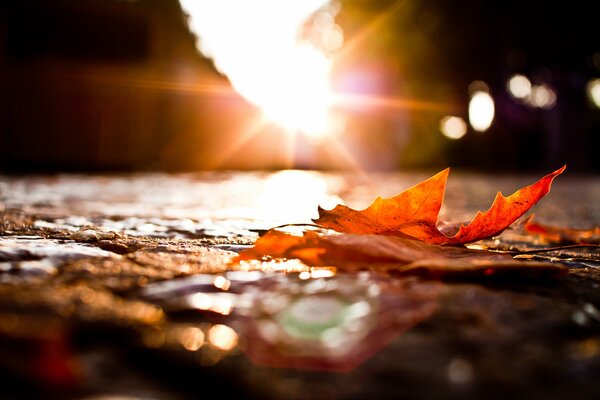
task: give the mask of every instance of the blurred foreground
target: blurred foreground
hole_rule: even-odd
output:
[[[296,171],[272,173],[234,173],[102,175],[58,175],[54,177],[0,177],[0,398],[97,398],[103,396],[162,399],[199,398],[214,392],[246,398],[297,399],[313,398],[393,398],[471,399],[488,398],[545,399],[549,397],[588,399],[600,396],[596,378],[600,372],[600,257],[595,247],[536,253],[527,257],[563,263],[570,268],[567,277],[530,279],[518,274],[506,276],[452,274],[442,281],[378,270],[348,271],[336,267],[312,268],[296,262],[228,265],[235,253],[251,245],[264,230],[278,224],[310,222],[319,204],[328,208],[341,201],[353,207],[365,207],[378,195],[388,197],[424,179],[428,174],[381,173],[367,176]],[[539,222],[585,229],[600,224],[599,179],[563,175],[554,183],[552,193],[533,209]],[[533,176],[454,174],[450,176],[444,213],[453,220],[469,219],[477,209],[486,209],[498,188],[506,194],[537,179]],[[478,246],[517,252],[549,247],[543,238],[524,233],[518,226],[497,238],[479,242]]]

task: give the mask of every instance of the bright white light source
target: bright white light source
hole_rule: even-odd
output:
[[[291,170],[284,170],[273,174],[266,178],[263,193],[257,197],[257,205],[263,212],[265,221],[270,221],[274,225],[289,223],[303,223],[316,217],[314,203],[329,210],[342,201],[339,197],[330,193],[327,180],[321,175],[309,171]]]
[[[511,77],[508,82],[507,87],[510,93],[514,98],[522,100],[526,99],[531,95],[532,87],[530,80],[523,75],[517,74]]]
[[[342,46],[344,41],[343,30],[337,25],[333,25],[323,30],[321,34],[321,44],[326,50],[331,51],[335,51],[339,50]]]
[[[532,88],[531,95],[529,99],[529,103],[534,106],[540,108],[545,109],[549,109],[553,108],[556,102],[557,98],[556,94],[553,89],[549,86],[545,84],[535,85]]]
[[[459,139],[463,137],[467,132],[467,125],[464,119],[456,116],[444,116],[440,121],[439,128],[443,135],[451,139]]]
[[[322,51],[307,41],[301,41],[299,37],[310,18],[327,4],[330,0],[305,0],[301,1],[265,0],[248,1],[244,0],[180,0],[182,7],[190,16],[189,28],[198,35],[198,47],[202,53],[214,60],[216,68],[226,75],[235,89],[243,96],[262,110],[266,118],[291,131],[301,131],[312,136],[320,136],[327,131],[329,114],[332,103],[330,77],[331,61],[324,51],[339,48],[343,38],[336,25],[332,24],[333,13],[327,21],[324,16],[316,23],[330,27],[323,30],[322,45],[327,48]],[[337,12],[332,8],[331,13]]]
[[[592,102],[593,102],[596,107],[600,108],[600,79],[593,79],[588,82],[587,86],[587,90],[588,96]]]
[[[494,101],[488,92],[483,90],[477,90],[472,93],[468,110],[469,116],[469,122],[475,131],[484,132],[490,127],[494,119],[495,111]]]

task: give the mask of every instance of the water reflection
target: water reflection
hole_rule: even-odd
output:
[[[224,315],[228,315],[232,312],[233,306],[233,302],[232,295],[226,294],[208,294],[199,292],[189,296],[188,303],[191,308],[218,313]]]
[[[196,351],[202,347],[205,340],[205,336],[203,332],[200,328],[196,327],[187,327],[182,333],[180,339],[182,345],[186,350],[191,351]]]
[[[232,327],[222,324],[204,323],[173,323],[162,326],[147,327],[140,329],[140,339],[143,345],[149,348],[155,349],[159,348],[182,351],[193,354],[202,365],[213,365],[236,350],[238,346],[239,337],[237,332]]]
[[[379,307],[379,289],[376,283],[352,280],[341,278],[333,280],[319,279],[306,282],[300,281],[286,282],[271,289],[271,291],[258,299],[252,313],[252,322],[247,333],[252,339],[246,350],[250,356],[258,362],[272,363],[272,358],[277,356],[309,358],[336,358],[347,354],[376,324],[376,313]],[[271,354],[271,349],[276,349],[276,354]]]
[[[311,172],[295,170],[284,170],[270,175],[265,182],[265,189],[259,197],[258,201],[266,212],[266,217],[280,221],[285,221],[289,223],[308,222],[315,217],[316,210],[315,205],[319,205],[328,209],[342,202],[340,198],[329,193],[327,183],[321,175]]]
[[[236,332],[231,328],[225,325],[220,324],[216,324],[209,329],[208,334],[208,340],[211,345],[221,350],[227,351],[231,350],[237,346],[238,340],[238,336]]]
[[[378,352],[399,335],[430,316],[435,307],[438,294],[438,283],[424,282],[414,278],[397,279],[379,276],[367,272],[353,275],[337,274],[330,269],[308,269],[297,273],[283,274],[274,272],[236,271],[227,275],[228,291],[220,290],[213,283],[222,279],[204,275],[149,286],[142,294],[147,298],[158,302],[170,313],[188,313],[195,310],[209,320],[216,319],[220,322],[204,330],[186,330],[179,332],[175,341],[189,351],[195,351],[207,343],[215,349],[227,352],[238,346],[255,364],[274,367],[319,369],[346,371],[353,369]],[[220,307],[221,303],[227,303],[227,311]]]
[[[110,178],[75,175],[62,175],[51,180],[40,180],[33,177],[15,181],[3,187],[6,177],[0,184],[0,194],[4,207],[24,209],[41,217],[35,221],[35,228],[69,231],[74,234],[84,226],[91,225],[122,235],[179,238],[229,237],[252,236],[254,229],[265,229],[286,223],[310,223],[312,218],[317,218],[317,205],[328,209],[343,201],[338,196],[346,184],[341,176],[310,171],[285,170],[267,174],[259,172],[250,173],[224,174],[208,172],[197,175],[191,174],[152,174],[120,176]]]

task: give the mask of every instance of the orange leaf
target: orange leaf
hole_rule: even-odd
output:
[[[462,247],[441,246],[401,237],[369,234],[360,235],[354,234],[323,234],[307,230],[301,237],[277,230],[270,230],[257,241],[253,247],[240,253],[235,262],[247,260],[263,259],[269,257],[284,259],[298,259],[310,266],[335,266],[343,269],[374,268],[381,269],[392,269],[399,273],[423,275],[438,277],[460,274],[477,274],[490,275],[505,272],[517,272],[521,275],[526,274],[535,276],[544,275],[559,275],[565,273],[566,268],[559,264],[514,260],[509,254],[475,250]]]
[[[575,229],[551,226],[540,224],[531,219],[525,224],[524,228],[528,233],[535,234],[548,242],[557,244],[564,243],[591,244],[600,243],[600,225],[590,229]]]
[[[339,204],[332,210],[325,210],[319,207],[319,218],[313,221],[318,225],[344,233],[367,234],[381,234],[408,237],[434,244],[464,244],[494,236],[500,233],[526,212],[550,191],[552,180],[566,169],[566,165],[531,185],[520,189],[507,198],[499,192],[490,208],[485,212],[478,212],[471,222],[466,226],[462,224],[454,234],[449,236],[439,230],[437,226],[437,221],[443,198],[449,168],[389,199],[377,198],[366,210],[358,211]]]

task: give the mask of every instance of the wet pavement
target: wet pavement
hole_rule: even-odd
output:
[[[515,274],[505,278],[456,276],[440,281],[376,270],[346,271],[339,267],[311,268],[295,261],[254,263],[234,267],[228,263],[239,251],[250,246],[266,229],[283,224],[308,223],[316,216],[318,204],[328,209],[341,202],[355,208],[367,207],[376,196],[389,197],[438,172],[358,174],[284,171],[180,174],[0,176],[0,398],[104,399],[109,398],[177,399],[206,398],[210,393],[260,399],[465,398],[558,398],[585,399],[600,398],[600,251],[595,246],[537,252],[555,245],[517,228],[475,245],[566,265],[570,272],[561,278],[533,279]],[[537,221],[552,225],[584,229],[600,225],[600,177],[567,174],[556,179],[550,194],[533,209]],[[506,195],[540,177],[451,172],[442,217],[454,221],[469,220],[478,209],[487,209],[499,189]]]

